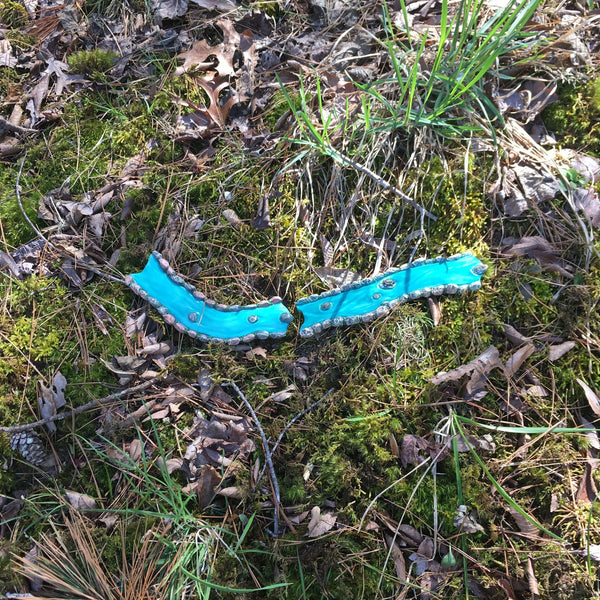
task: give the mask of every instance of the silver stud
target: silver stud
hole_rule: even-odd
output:
[[[383,289],[392,289],[395,287],[396,283],[394,280],[387,278],[385,279],[384,279],[379,283],[379,287]]]

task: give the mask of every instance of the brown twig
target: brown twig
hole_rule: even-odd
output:
[[[70,411],[57,414],[50,417],[26,424],[22,425],[7,427],[0,427],[0,432],[12,434],[28,431],[45,424],[78,415],[90,409],[98,407],[111,401],[116,400],[143,390],[164,379],[164,376],[158,376],[138,385],[109,395],[99,399],[95,399]]]

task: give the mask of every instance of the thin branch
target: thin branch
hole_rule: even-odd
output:
[[[23,425],[8,427],[0,427],[0,433],[14,434],[34,429],[45,424],[78,415],[90,409],[96,408],[107,403],[138,392],[148,388],[160,381],[164,380],[164,376],[159,376],[151,379],[143,383],[119,392],[115,392],[109,395],[99,399],[95,399],[83,405],[69,411],[57,414],[47,418]]]
[[[274,454],[278,447],[282,439],[285,434],[293,424],[309,412],[316,406],[328,397],[334,391],[332,387],[323,397],[318,400],[314,402],[309,406],[299,413],[293,418],[288,422],[281,432],[271,450],[271,454]],[[264,471],[267,465],[265,464],[262,469],[257,479],[257,485],[264,475]]]
[[[425,216],[434,221],[437,221],[437,217],[412,199],[398,188],[389,183],[379,175],[365,166],[354,161],[349,157],[341,153],[330,146],[326,146],[324,151],[337,161],[350,166],[369,177],[379,186],[385,190],[391,192]]]
[[[279,533],[278,514],[280,503],[280,493],[278,484],[272,460],[272,454],[264,431],[252,406],[235,382],[231,381],[223,384],[232,387],[247,407],[255,423],[260,434],[265,454],[265,461],[269,469],[275,497],[275,503],[273,532],[276,537]]]

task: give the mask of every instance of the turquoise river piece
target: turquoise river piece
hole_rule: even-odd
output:
[[[421,259],[390,270],[381,275],[369,278],[320,294],[298,300],[296,307],[304,315],[304,321],[300,329],[300,336],[309,338],[327,328],[351,325],[371,320],[386,315],[396,306],[407,301],[425,297],[479,290],[481,283],[481,278],[487,267],[471,254],[467,253],[444,258]]]
[[[222,342],[234,345],[256,339],[277,338],[285,336],[289,324],[294,318],[278,296],[256,304],[243,306],[219,304],[207,298],[193,286],[184,281],[158,252],[153,252],[142,272],[129,275],[124,279],[127,285],[137,294],[144,298],[162,314],[164,320],[178,330],[202,341]]]
[[[386,272],[339,288],[298,300],[296,306],[305,319],[300,329],[301,337],[311,337],[328,328],[362,323],[386,315],[397,305],[418,298],[475,291],[481,287],[481,278],[487,267],[470,253],[443,258],[421,259]],[[293,321],[293,316],[278,297],[251,305],[224,305],[208,299],[176,273],[158,252],[153,252],[142,272],[126,276],[125,281],[132,290],[153,305],[162,315],[166,323],[172,325],[178,330],[202,341],[222,342],[234,345],[255,339],[278,338],[285,336],[289,323]]]

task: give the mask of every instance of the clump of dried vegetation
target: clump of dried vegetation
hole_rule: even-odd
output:
[[[0,355],[0,592],[31,597],[103,599],[178,598],[589,598],[597,594],[600,532],[597,498],[600,402],[599,253],[600,193],[600,14],[590,0],[495,0],[364,2],[235,2],[231,0],[89,0],[64,3],[0,0]],[[218,302],[247,305],[278,294],[290,308],[301,298],[418,258],[472,251],[489,266],[479,293],[404,305],[384,319],[302,340],[293,325],[287,338],[228,347],[198,343],[181,335],[123,284],[124,275],[141,270],[151,250],[159,250],[186,280]]]

